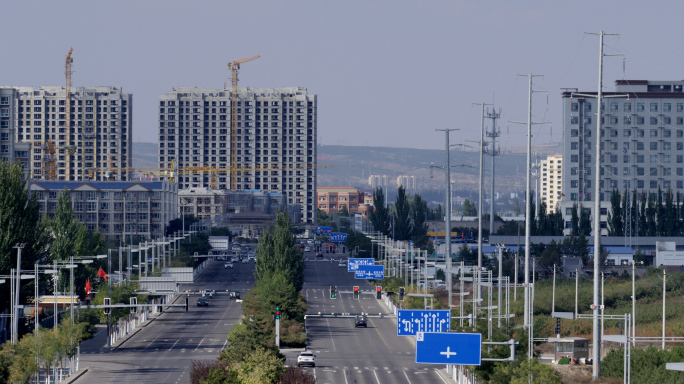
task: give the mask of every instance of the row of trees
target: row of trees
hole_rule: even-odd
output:
[[[412,240],[416,246],[424,246],[428,242],[426,221],[435,214],[428,208],[427,203],[418,193],[411,197],[401,185],[400,185],[395,203],[390,207],[385,207],[385,197],[382,188],[377,188],[373,193],[374,209],[370,216],[370,220],[375,230],[393,238],[395,240],[401,240],[405,241]],[[438,208],[441,213],[441,206]]]
[[[300,292],[303,284],[304,268],[302,253],[291,232],[290,219],[286,213],[278,212],[276,220],[276,224],[270,233],[262,237],[256,250],[255,285],[244,298],[242,310],[244,316],[242,324],[236,324],[228,335],[228,346],[213,363],[194,362],[190,380],[192,384],[285,383],[315,383],[314,377],[299,369],[286,369],[283,362],[283,357],[275,343],[275,324],[274,315],[277,307],[281,311],[281,345],[293,347],[302,347],[306,345],[307,338],[304,329],[304,318],[307,308],[306,301]]]
[[[23,168],[19,162],[0,161],[0,274],[9,275],[11,268],[16,268],[17,251],[14,247],[21,242],[25,244],[22,253],[21,270],[34,270],[34,264],[51,264],[55,261],[68,261],[71,256],[80,256],[101,254],[105,252],[105,239],[100,233],[87,230],[85,226],[77,220],[71,208],[71,200],[67,190],[60,192],[53,218],[41,214],[37,196],[27,191],[26,180],[22,180]],[[75,284],[81,297],[85,294],[82,289],[87,278],[92,278],[100,267],[104,266],[105,260],[95,260],[94,263],[80,266],[74,270]],[[21,284],[20,301],[25,302],[26,298],[34,295],[35,280],[27,280]],[[5,310],[10,302],[10,284],[0,284],[0,311]],[[41,273],[39,280],[40,294],[52,289],[53,285],[50,276]],[[59,274],[58,287],[62,292],[66,290],[69,284],[67,272]]]
[[[617,190],[612,191],[610,202],[611,206],[608,221],[609,236],[624,236],[626,231],[630,228],[632,235],[645,236],[680,236],[684,234],[684,201],[679,192],[675,193],[671,190],[664,192],[659,189],[657,193],[643,192],[639,193],[635,190],[621,193]],[[627,220],[628,216],[632,217],[628,224]]]

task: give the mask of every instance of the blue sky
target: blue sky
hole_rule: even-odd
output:
[[[82,1],[12,1],[3,3],[0,30],[3,52],[0,67],[0,85],[33,86],[64,84],[64,56],[73,45],[73,86],[115,85],[134,95],[133,137],[136,142],[157,142],[157,96],[178,86],[221,87],[230,76],[226,62],[260,53],[261,59],[242,65],[240,86],[263,87],[301,86],[319,95],[319,142],[325,145],[353,145],[443,149],[443,134],[434,129],[455,128],[462,130],[452,134],[452,143],[479,139],[480,109],[472,103],[493,103],[502,110],[502,142],[505,147],[524,145],[526,127],[506,122],[527,120],[527,80],[515,75],[531,73],[545,75],[535,80],[534,89],[550,91],[534,95],[534,120],[552,122],[554,127],[536,126],[533,135],[535,145],[561,141],[560,88],[596,91],[598,72],[598,38],[583,32],[620,32],[620,37],[606,37],[605,53],[624,53],[626,58],[616,57],[605,58],[604,90],[612,90],[615,79],[681,80],[684,51],[681,17],[684,13],[684,1],[437,1],[333,0],[305,1],[135,1],[104,2]]]

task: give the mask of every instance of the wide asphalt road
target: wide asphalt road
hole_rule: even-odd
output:
[[[376,384],[395,383],[409,384],[426,383],[446,383],[436,371],[445,366],[421,365],[415,364],[415,345],[411,337],[397,337],[396,319],[368,318],[368,328],[354,328],[354,318],[307,318],[307,331],[310,338],[308,349],[316,354],[316,367],[307,369],[316,376],[318,383],[372,383]],[[316,254],[307,252],[304,257],[307,259],[303,292],[309,304],[308,314],[349,313],[354,314],[366,313],[370,315],[381,313],[389,314],[387,307],[381,301],[376,299],[375,287],[363,280],[356,280],[352,273],[347,272],[346,267],[339,267],[340,258],[347,260],[345,255],[325,254],[323,258],[313,256]],[[288,359],[287,364],[296,364],[297,351],[284,351]],[[360,300],[354,300],[352,291],[355,284],[360,287]],[[336,299],[330,299],[330,285],[336,285],[338,294]]]
[[[225,291],[215,295],[213,299],[209,299],[209,307],[196,307],[197,295],[190,296],[190,307],[188,313],[181,307],[168,309],[136,334],[114,350],[108,350],[101,345],[93,345],[94,340],[83,343],[80,364],[82,368],[88,367],[88,372],[78,379],[75,383],[188,383],[192,360],[213,361],[219,355],[219,351],[225,347],[227,334],[235,323],[241,320],[241,304],[234,300],[230,300],[226,290],[239,289],[243,295],[254,285],[254,263],[234,263],[234,269],[224,269],[224,261],[215,261],[200,275],[194,284],[183,284],[180,288],[181,292],[188,290],[194,291],[210,289]],[[175,303],[184,303],[186,295],[179,295]]]

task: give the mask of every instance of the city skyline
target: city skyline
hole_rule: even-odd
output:
[[[546,75],[535,81],[534,89],[550,92],[534,96],[533,119],[553,122],[552,126],[535,126],[533,142],[536,146],[561,141],[561,88],[597,89],[598,38],[583,33],[604,31],[622,35],[605,39],[606,54],[624,53],[626,58],[606,58],[604,66],[604,89],[611,92],[615,79],[678,80],[678,64],[682,58],[682,40],[676,37],[677,16],[684,5],[666,1],[659,7],[639,7],[639,2],[509,3],[428,2],[424,3],[394,2],[328,4],[319,2],[208,3],[201,7],[186,2],[121,2],[107,4],[76,2],[67,5],[44,2],[38,7],[23,3],[8,3],[5,8],[6,21],[0,27],[0,34],[7,36],[6,51],[15,53],[4,60],[2,86],[59,86],[64,84],[64,57],[73,46],[73,88],[103,85],[120,86],[135,96],[133,142],[156,142],[157,97],[173,87],[199,87],[220,88],[230,76],[227,62],[258,54],[262,57],[241,67],[240,87],[305,87],[325,100],[319,114],[319,143],[326,145],[355,145],[439,149],[443,139],[434,129],[459,128],[459,140],[478,140],[481,113],[472,103],[492,103],[501,110],[501,149],[525,144],[525,126],[508,122],[527,120],[527,83],[516,75],[530,73]],[[28,28],[22,15],[32,15]]]

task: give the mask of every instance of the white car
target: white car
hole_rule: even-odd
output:
[[[233,267],[234,267],[232,262],[228,262],[224,264],[224,269],[233,269]]]
[[[304,249],[305,252],[310,252],[310,247],[306,246]]]
[[[297,366],[300,367],[306,365],[308,365],[312,367],[315,367],[315,356],[312,352],[308,351],[304,351],[300,353],[300,354],[297,358]]]
[[[340,261],[338,265],[340,267],[347,267],[347,261],[345,260],[340,260]]]

